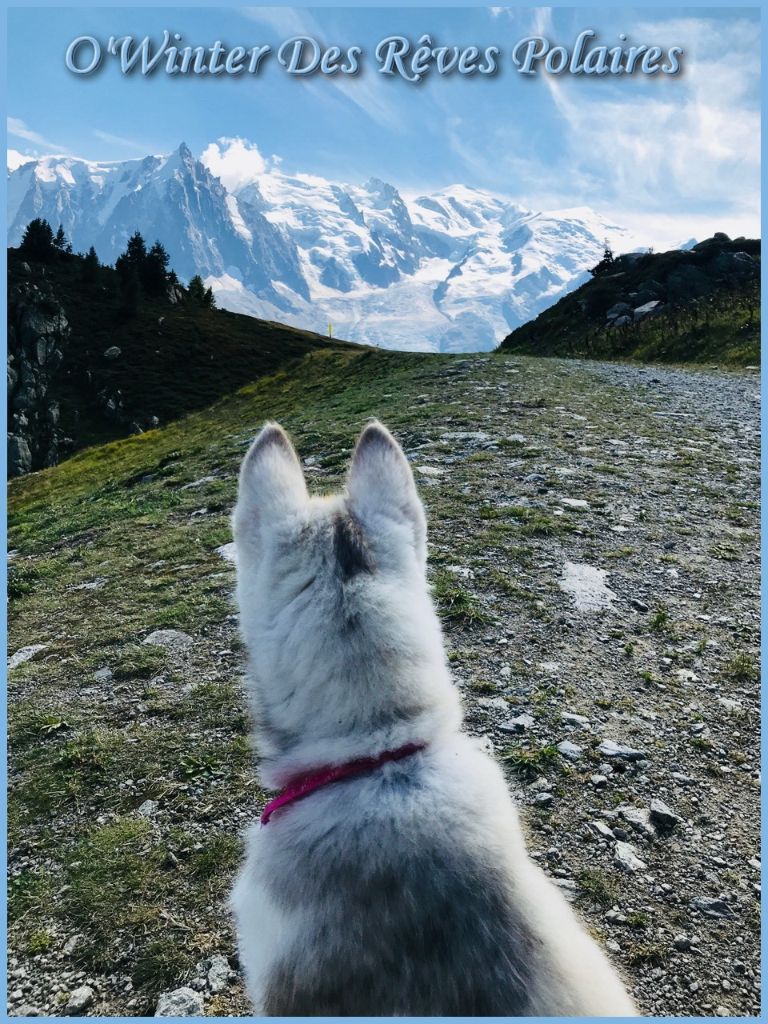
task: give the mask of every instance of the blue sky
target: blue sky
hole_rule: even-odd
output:
[[[114,160],[170,151],[183,140],[199,155],[222,137],[249,140],[229,149],[224,174],[265,166],[277,156],[283,168],[356,183],[375,175],[409,191],[426,191],[458,182],[501,192],[538,210],[588,205],[663,245],[724,230],[732,234],[759,234],[759,14],[756,9],[628,9],[587,8],[329,9],[253,8],[13,9],[9,11],[8,146],[26,154],[66,153],[91,159]],[[64,68],[64,51],[75,35],[160,37],[166,27],[191,45],[278,43],[300,32],[328,45],[363,47],[363,70],[356,78],[291,78],[272,62],[258,78],[122,77],[113,62],[93,77],[77,78]],[[581,29],[596,29],[600,42],[616,46],[621,32],[632,42],[684,47],[683,71],[679,76],[578,78],[570,75],[523,78],[513,70],[509,50],[519,39],[536,32],[569,47]],[[427,77],[419,86],[378,74],[373,56],[376,42],[395,32],[415,40],[429,32],[434,43],[501,47],[501,70],[495,77]]]

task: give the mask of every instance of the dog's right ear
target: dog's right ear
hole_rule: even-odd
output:
[[[308,499],[306,484],[298,456],[283,428],[278,423],[267,423],[255,439],[244,459],[240,471],[238,500],[235,518],[237,527],[255,523],[261,526],[289,515],[299,510]]]

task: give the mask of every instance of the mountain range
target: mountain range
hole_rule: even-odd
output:
[[[9,245],[18,245],[26,225],[35,217],[45,217],[55,229],[61,224],[77,252],[94,246],[102,262],[112,263],[137,229],[151,242],[160,238],[171,256],[171,265],[184,281],[199,272],[224,308],[312,330],[383,347],[417,351],[491,350],[508,334],[584,282],[608,241],[616,252],[638,248],[638,240],[588,207],[534,212],[504,196],[461,184],[424,195],[402,193],[393,185],[374,178],[362,185],[341,184],[307,173],[287,174],[276,161],[225,185],[211,169],[210,150],[226,155],[226,139],[197,158],[184,143],[169,155],[105,163],[64,156],[27,157],[9,152],[8,205]]]

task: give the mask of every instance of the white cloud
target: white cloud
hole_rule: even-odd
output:
[[[201,155],[200,160],[214,175],[218,177],[229,191],[235,193],[246,185],[256,180],[268,170],[268,164],[259,151],[256,145],[243,138],[231,138],[223,137],[208,146]]]

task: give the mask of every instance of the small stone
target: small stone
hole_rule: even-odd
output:
[[[437,477],[445,475],[446,470],[440,467],[424,465],[424,466],[416,466],[416,472],[421,475],[429,477]]]
[[[164,647],[172,651],[181,651],[185,650],[191,646],[193,642],[192,637],[182,631],[171,629],[155,630],[143,640],[144,644]]]
[[[607,785],[607,776],[600,774],[594,774],[590,776],[590,780],[595,787],[596,788],[601,788]]]
[[[696,897],[690,904],[692,908],[698,910],[707,917],[716,918],[734,919],[736,916],[732,908],[723,900],[718,898],[702,897]]]
[[[680,951],[687,951],[691,949],[692,942],[689,936],[680,934],[674,937],[673,942],[674,948]]]
[[[224,560],[231,563],[236,564],[236,547],[234,542],[219,546],[215,549],[216,553]]]
[[[156,814],[160,806],[158,802],[150,799],[143,802],[137,809],[138,814],[145,818],[151,818]]]
[[[233,976],[233,972],[226,957],[220,954],[214,954],[210,959],[210,966],[207,975],[208,986],[212,993],[218,993],[222,991],[226,988]]]
[[[599,837],[612,840],[614,839],[614,832],[606,823],[599,821],[593,821],[588,824],[593,833],[597,834]]]
[[[26,662],[31,660],[39,653],[47,648],[48,644],[33,644],[20,649],[12,655],[8,661],[8,669],[9,671]]]
[[[499,725],[499,729],[504,732],[511,733],[520,733],[531,728],[534,724],[534,720],[532,716],[525,713],[510,719]]]
[[[93,677],[96,681],[103,682],[107,682],[113,678],[113,673],[111,669],[107,667],[102,667],[94,672]]]
[[[67,956],[71,956],[83,942],[83,935],[77,934],[70,937],[65,944],[63,948],[63,953]]]
[[[66,1015],[75,1016],[79,1016],[93,1003],[94,997],[94,992],[92,988],[86,984],[73,990],[70,994],[64,1011]]]
[[[646,612],[649,610],[649,606],[644,602],[636,598],[631,598],[630,603],[631,607],[640,612]]]
[[[104,351],[104,358],[108,360],[114,360],[120,357],[122,353],[121,349],[117,346],[111,346]]]
[[[622,804],[617,809],[620,816],[631,825],[633,829],[648,838],[653,838],[655,834],[654,829],[650,821],[650,810],[636,807],[632,805]]]
[[[39,1009],[29,1004],[21,1004],[16,1012],[15,1016],[24,1017],[36,1017],[40,1015]]]
[[[650,821],[658,828],[664,830],[671,830],[683,820],[669,808],[664,802],[657,798],[653,798],[650,804]]]
[[[203,1000],[201,995],[186,985],[170,992],[161,994],[158,1000],[155,1016],[184,1017],[194,1017],[203,1015]]]
[[[583,752],[583,748],[567,740],[564,740],[557,744],[557,749],[566,759],[574,761],[579,759]]]
[[[633,846],[627,842],[617,841],[613,859],[615,865],[626,872],[633,873],[639,870],[643,870],[647,867],[646,863],[638,857]]]
[[[542,808],[550,806],[554,801],[554,796],[549,792],[539,792],[534,799],[534,804]]]
[[[630,761],[646,759],[648,755],[642,751],[634,749],[611,740],[604,740],[598,748],[600,753],[607,757]]]
[[[590,723],[588,718],[582,715],[569,712],[563,712],[561,717],[564,724],[574,725],[582,727],[588,727]]]

